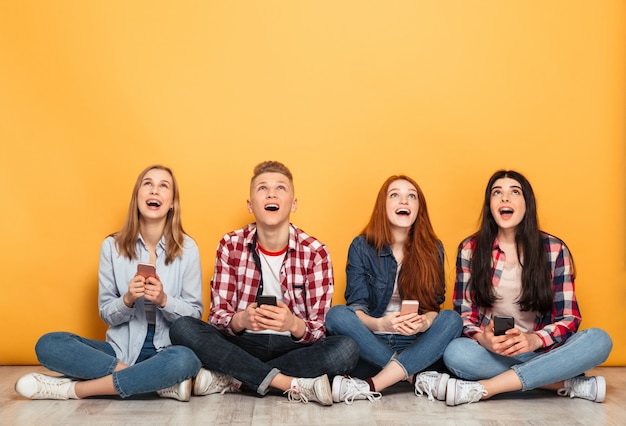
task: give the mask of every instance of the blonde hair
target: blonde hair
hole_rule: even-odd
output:
[[[256,165],[254,169],[252,177],[250,181],[251,188],[253,182],[255,178],[264,173],[279,173],[287,177],[293,189],[294,189],[292,173],[290,171],[285,165],[277,161],[265,161]]]
[[[126,220],[122,228],[117,232],[111,235],[115,238],[117,249],[121,254],[129,259],[137,259],[136,244],[139,233],[139,222],[138,193],[142,182],[146,174],[150,171],[156,169],[165,171],[171,175],[172,179],[173,205],[167,214],[165,227],[163,233],[166,242],[165,246],[166,250],[165,264],[169,264],[178,256],[182,255],[185,231],[182,226],[181,218],[180,197],[177,182],[171,169],[161,165],[152,165],[143,170],[138,177],[133,190]]]

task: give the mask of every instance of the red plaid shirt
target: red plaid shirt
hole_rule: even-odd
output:
[[[567,338],[576,332],[582,320],[575,294],[574,278],[572,274],[570,253],[563,241],[549,234],[542,233],[543,242],[551,272],[552,288],[554,301],[551,312],[536,316],[534,327],[535,333],[541,338],[544,348],[550,348],[554,345],[563,343]],[[454,292],[454,308],[462,316],[464,323],[463,335],[470,337],[484,329],[491,320],[491,309],[479,307],[470,302],[470,293],[468,285],[471,274],[470,261],[476,246],[475,238],[469,237],[460,244],[458,252],[456,268],[456,280]],[[497,287],[505,264],[505,253],[500,249],[497,238],[493,245],[492,254],[492,275],[493,285]]]
[[[296,316],[305,321],[306,329],[301,342],[315,342],[325,336],[325,315],[331,304],[333,291],[333,271],[329,253],[326,246],[291,223],[288,247],[280,272],[283,301]],[[209,323],[232,334],[233,332],[229,325],[235,313],[244,310],[255,301],[262,278],[258,260],[256,237],[256,224],[253,223],[242,229],[226,234],[221,240],[218,246],[214,274],[211,283],[211,296],[212,300]]]

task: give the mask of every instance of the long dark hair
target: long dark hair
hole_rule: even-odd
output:
[[[492,248],[498,233],[498,226],[491,212],[491,193],[494,183],[500,178],[511,178],[520,184],[524,198],[526,209],[525,216],[515,230],[515,246],[522,269],[522,287],[520,296],[517,302],[522,311],[545,313],[551,310],[553,303],[550,268],[538,220],[535,195],[529,182],[521,173],[511,170],[499,170],[491,176],[485,190],[480,229],[474,236],[477,245],[471,260],[471,276],[469,282],[469,286],[472,302],[481,307],[492,307],[497,297],[492,282]]]
[[[420,308],[429,311],[439,311],[440,308],[436,300],[436,294],[442,294],[442,290],[445,286],[444,277],[441,271],[443,263],[438,245],[439,241],[433,229],[428,213],[425,196],[416,182],[406,175],[390,176],[383,184],[378,193],[374,208],[369,222],[362,233],[365,237],[367,242],[375,247],[379,252],[385,246],[390,246],[394,241],[386,210],[387,194],[390,185],[396,180],[405,180],[415,187],[417,191],[419,206],[417,217],[409,232],[408,239],[404,247],[404,258],[398,280],[398,288],[402,299],[416,299],[420,301]]]

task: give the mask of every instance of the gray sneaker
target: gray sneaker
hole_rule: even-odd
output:
[[[312,401],[318,402],[323,405],[329,406],[333,403],[330,384],[327,374],[316,378],[298,378],[293,380],[291,388],[286,391],[289,401],[295,401],[305,403]]]
[[[224,394],[225,393],[239,392],[241,386],[241,382],[231,376],[202,368],[201,367],[195,379],[193,389],[193,395],[200,396],[218,393]]]
[[[17,393],[24,397],[32,399],[42,399],[65,400],[70,399],[69,390],[74,380],[64,377],[58,377],[50,376],[38,373],[31,373],[21,377],[16,383],[15,388]]]
[[[447,384],[446,401],[447,405],[452,406],[460,405],[460,404],[476,402],[480,401],[482,397],[487,395],[487,392],[480,383],[471,381],[464,381],[457,379],[449,379]]]
[[[434,401],[435,398],[442,401],[446,399],[446,389],[449,378],[449,375],[445,373],[439,373],[435,371],[427,371],[416,375],[414,384],[416,397],[426,395],[429,401]]]
[[[332,396],[334,402],[344,402],[351,405],[354,400],[364,400],[366,399],[372,402],[381,398],[383,394],[371,391],[368,383],[364,380],[347,376],[335,376],[332,385]]]
[[[157,393],[160,397],[169,398],[175,399],[181,401],[186,402],[190,400],[192,384],[192,379],[187,379],[182,382],[176,384],[167,388],[157,391]]]
[[[596,402],[603,402],[606,394],[606,383],[604,377],[600,376],[579,376],[564,381],[564,388],[559,389],[557,392],[559,396],[569,396],[571,399],[576,397],[585,399]]]

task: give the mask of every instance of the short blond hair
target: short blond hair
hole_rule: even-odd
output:
[[[253,181],[260,175],[264,173],[279,173],[287,177],[293,189],[293,178],[292,174],[288,168],[283,164],[277,161],[265,161],[256,165],[253,172],[253,175],[250,182],[252,187]]]

